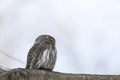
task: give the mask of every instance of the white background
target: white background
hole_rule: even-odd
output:
[[[25,67],[27,53],[33,44],[35,39],[37,37],[42,34],[48,34],[52,36],[56,39],[57,43],[56,45],[57,49],[57,60],[56,65],[54,70],[56,71],[70,73],[89,73],[89,74],[93,73],[100,74],[119,74],[120,72],[120,1],[118,0],[0,0],[0,50],[4,51],[5,52],[9,55],[19,59],[25,63],[20,63],[20,62],[4,55],[4,54],[0,53],[0,66],[5,67],[12,68]]]

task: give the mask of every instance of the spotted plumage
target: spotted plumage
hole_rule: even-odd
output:
[[[40,35],[35,41],[34,45],[32,47],[28,53],[27,60],[26,70],[27,69],[41,69],[48,70],[52,71],[55,65],[56,60],[56,56],[57,52],[55,46],[55,39],[49,35]]]

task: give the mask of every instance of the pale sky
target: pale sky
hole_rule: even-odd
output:
[[[57,60],[56,65],[54,70],[56,71],[70,73],[88,73],[111,74],[119,74],[120,72],[119,68],[120,66],[120,57],[119,59],[120,53],[120,1],[118,0],[15,0],[1,0],[0,3],[0,37],[1,35],[0,42],[0,50],[1,50],[7,53],[12,56],[21,60],[25,63],[26,61],[26,57],[29,50],[32,46],[34,42],[35,38],[42,34],[48,34],[52,36],[56,39],[57,43],[56,48],[57,46]],[[11,68],[25,67],[25,64],[21,63],[6,56],[0,53],[0,66]]]

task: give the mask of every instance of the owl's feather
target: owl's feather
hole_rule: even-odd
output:
[[[40,44],[34,44],[32,48],[30,50],[28,54],[27,63],[26,68],[29,69],[47,69],[52,70],[54,67],[56,59],[56,49],[51,46],[50,48],[46,48],[46,47]]]
[[[40,36],[36,39],[34,44],[28,53],[27,60],[26,70],[27,69],[40,69],[53,70],[53,69],[55,65],[56,59],[56,55],[57,51],[56,53],[55,43],[55,39],[52,37],[48,35],[42,35]]]

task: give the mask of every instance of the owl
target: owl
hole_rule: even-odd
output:
[[[33,46],[32,47],[29,51],[27,56],[27,60],[26,69],[30,69],[43,70],[47,70],[52,71],[55,65],[56,59],[57,55],[56,57],[57,53],[55,45],[55,40],[52,36],[48,35],[42,35],[38,36],[38,37],[35,41]]]

